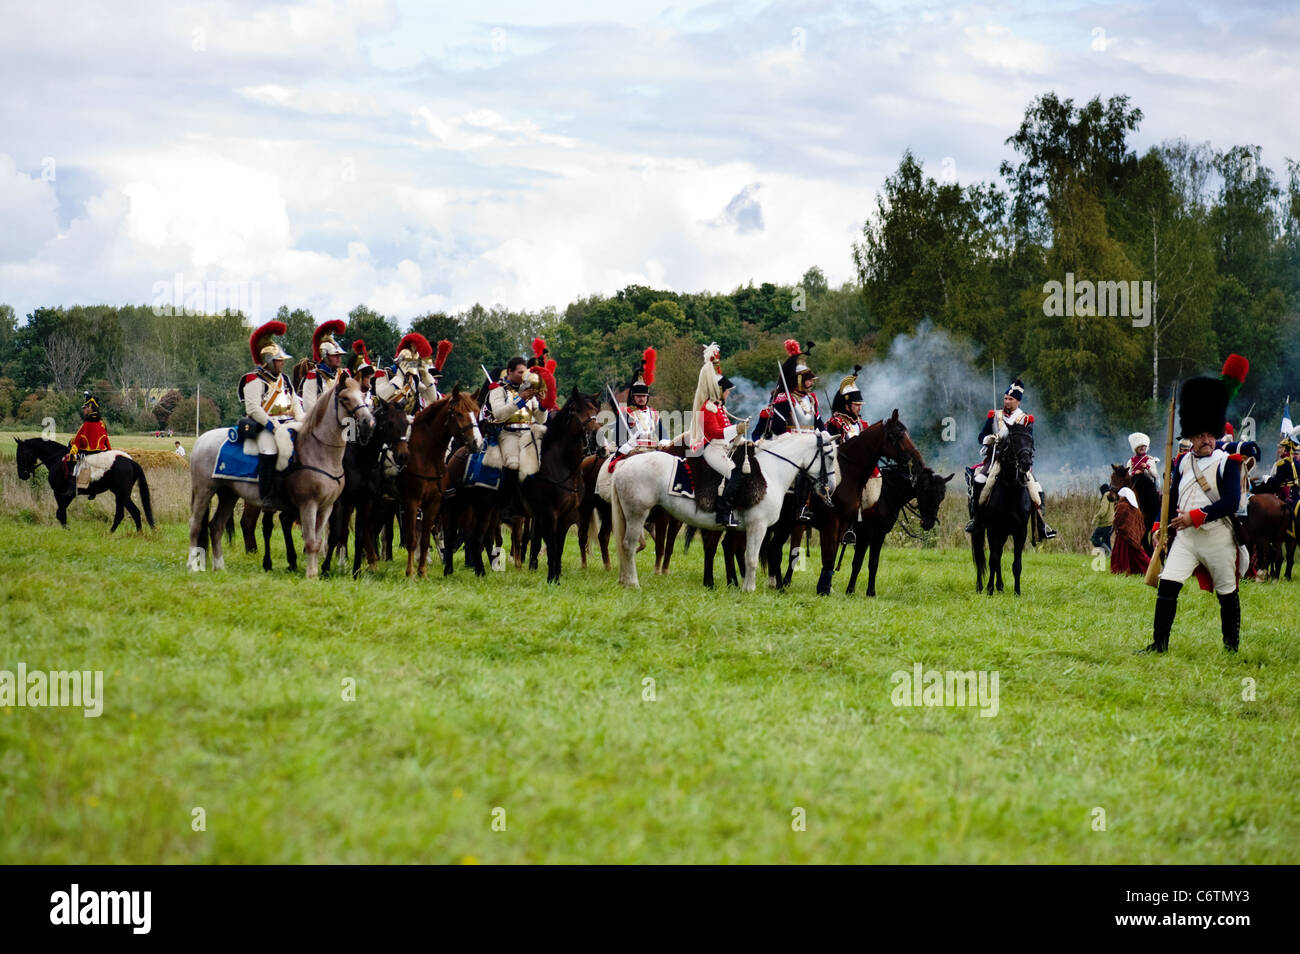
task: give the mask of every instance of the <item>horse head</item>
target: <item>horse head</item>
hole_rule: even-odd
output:
[[[14,439],[17,445],[17,469],[19,478],[24,481],[30,479],[34,472],[39,460],[32,449],[26,442],[15,437]]]
[[[381,446],[395,447],[404,437],[408,425],[405,416],[397,406],[379,398],[371,407],[374,424],[371,440],[378,440]]]
[[[364,401],[364,394],[355,380],[350,376],[341,376],[335,386],[336,418],[341,423],[343,418],[349,417],[353,420],[358,444],[364,445],[368,443],[375,429],[375,417]]]
[[[951,473],[945,477],[940,477],[928,467],[923,469],[917,483],[917,501],[916,506],[920,519],[922,529],[927,531],[933,528],[937,522],[939,510],[945,495],[947,483],[953,479],[956,473]]]
[[[1026,426],[1018,425],[1009,425],[1007,438],[1000,442],[998,454],[1004,464],[997,478],[1003,482],[1024,485],[1033,464],[1034,444],[1032,433]]]
[[[1130,478],[1128,466],[1122,463],[1114,463],[1111,465],[1112,471],[1109,483],[1109,492],[1116,493],[1125,486],[1129,486],[1130,482]]]
[[[907,465],[913,486],[917,485],[921,472],[925,466],[921,454],[912,441],[906,425],[900,420],[898,409],[895,408],[890,418],[883,421],[884,437],[881,450],[881,455]]]
[[[458,382],[451,392],[448,405],[448,419],[451,429],[461,444],[465,445],[470,453],[478,453],[484,449],[484,443],[478,427],[479,405],[469,393],[461,390]]]

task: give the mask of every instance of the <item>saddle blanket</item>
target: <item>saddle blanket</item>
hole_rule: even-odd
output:
[[[219,450],[212,475],[213,479],[221,479],[254,482],[258,482],[259,458],[256,439],[239,440],[237,428],[232,427],[227,430],[227,440],[223,442]],[[296,445],[297,430],[292,427],[289,431],[291,441]],[[290,454],[290,465],[294,462],[296,455]]]
[[[105,476],[119,457],[132,459],[125,451],[115,450],[98,452],[84,453],[79,456],[75,470],[78,487],[85,488],[95,481]]]
[[[486,451],[470,455],[466,468],[465,481],[466,485],[483,487],[494,490],[499,488],[501,480],[501,469],[489,466],[484,463]]]
[[[695,479],[688,458],[678,458],[669,489],[671,495],[694,499]]]

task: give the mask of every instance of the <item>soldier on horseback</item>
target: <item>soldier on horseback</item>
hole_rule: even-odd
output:
[[[965,529],[967,533],[973,533],[982,527],[982,505],[986,497],[985,489],[991,485],[990,477],[999,444],[1006,439],[1009,426],[1020,425],[1032,434],[1034,418],[1019,408],[1025,386],[1017,377],[1004,393],[1001,411],[990,410],[979,435],[983,450],[982,464],[966,470],[971,475],[969,503],[971,518]],[[1044,521],[1042,490],[1031,471],[1026,474],[1027,486],[1040,539],[1053,540],[1058,534]]]
[[[1291,506],[1300,501],[1300,465],[1297,461],[1297,453],[1300,453],[1300,445],[1297,444],[1292,435],[1288,434],[1278,444],[1278,454],[1273,474],[1277,487],[1277,494]]]
[[[69,492],[75,496],[78,485],[78,478],[87,462],[83,459],[84,455],[111,450],[107,429],[102,417],[97,399],[88,391],[82,392],[85,399],[80,411],[83,422],[69,443],[68,452],[64,459],[68,465],[69,483]]]
[[[345,334],[346,326],[342,320],[335,319],[323,323],[313,332],[312,345],[312,358],[316,365],[307,371],[301,382],[303,414],[309,414],[321,394],[334,385],[342,363],[344,349],[334,336]]]
[[[534,427],[544,426],[548,418],[547,404],[553,404],[555,395],[547,392],[545,377],[550,375],[545,365],[535,364],[530,367],[521,355],[509,360],[500,378],[490,386],[487,399],[488,419],[497,426],[496,441],[500,460],[490,462],[488,466],[499,466],[502,473],[500,491],[504,501],[502,516],[508,518],[520,513],[519,482],[539,470],[540,464],[539,446]],[[493,456],[490,447],[485,463]]]
[[[760,413],[760,434],[770,438],[789,432],[810,432],[823,429],[818,399],[815,389],[817,377],[806,361],[814,343],[808,342],[802,350],[797,340],[789,339],[784,342],[788,357],[781,366],[776,389],[772,393],[769,406]]]
[[[1234,653],[1238,649],[1241,615],[1238,586],[1242,566],[1233,518],[1240,498],[1242,455],[1229,453],[1215,445],[1224,432],[1228,403],[1246,378],[1249,365],[1243,356],[1232,354],[1224,364],[1220,378],[1196,377],[1183,384],[1178,408],[1181,434],[1192,441],[1192,450],[1174,460],[1169,500],[1177,505],[1177,516],[1170,521],[1169,530],[1175,532],[1159,578],[1151,644],[1139,652],[1165,653],[1177,607],[1177,599],[1184,582],[1195,573],[1204,585],[1210,582],[1219,600],[1223,646]]]
[[[863,366],[855,365],[852,374],[843,378],[832,402],[832,415],[826,426],[826,430],[837,437],[841,442],[860,435],[863,426],[860,417],[863,401],[863,397],[857,385],[857,376]]]
[[[348,371],[357,382],[363,393],[363,401],[366,406],[371,406],[374,397],[373,388],[375,381],[386,377],[386,373],[381,370],[377,370],[371,361],[363,339],[356,339],[352,345],[352,352],[348,357],[346,364]]]
[[[715,342],[704,348],[704,359],[699,375],[694,399],[687,457],[702,457],[705,463],[724,479],[716,507],[715,518],[723,528],[734,528],[740,525],[734,513],[734,504],[741,477],[731,458],[732,446],[738,435],[738,429],[732,422],[723,404],[722,382],[726,380],[721,371],[720,348]]]
[[[283,322],[271,321],[255,329],[249,339],[251,353],[257,367],[241,379],[238,391],[247,417],[260,426],[256,436],[259,459],[259,479],[260,507],[266,511],[281,509],[275,490],[275,475],[287,468],[293,447],[290,433],[302,419],[301,405],[288,376],[283,373],[284,362],[290,358],[275,340],[275,336],[284,334],[287,329]]]
[[[430,370],[433,360],[433,348],[423,335],[413,332],[404,336],[399,343],[393,364],[382,379],[377,374],[374,386],[376,396],[385,401],[398,404],[410,418],[421,409],[439,398],[435,380]]]
[[[1134,432],[1127,437],[1133,454],[1128,463],[1130,477],[1135,477],[1141,474],[1146,474],[1158,487],[1163,483],[1159,470],[1159,459],[1148,454],[1150,439],[1146,434],[1139,432]]]
[[[627,389],[628,403],[621,408],[622,418],[621,436],[626,435],[626,439],[617,449],[620,456],[661,447],[667,444],[662,421],[657,410],[649,405],[650,387],[654,380],[658,352],[652,347],[647,347],[633,374],[633,378]]]

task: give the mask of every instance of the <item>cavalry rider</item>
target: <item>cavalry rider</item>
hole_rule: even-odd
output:
[[[371,360],[363,339],[356,339],[352,344],[352,352],[347,359],[346,366],[350,374],[357,382],[362,392],[363,403],[368,407],[372,405],[373,397],[373,387],[376,380],[385,377],[386,373],[381,370],[377,371]]]
[[[254,330],[248,342],[257,368],[243,377],[238,390],[246,415],[263,428],[256,435],[259,458],[259,480],[260,506],[264,511],[281,509],[274,492],[275,474],[287,468],[293,445],[290,433],[302,419],[301,405],[294,391],[289,377],[283,373],[284,364],[290,357],[275,340],[275,336],[283,335],[287,329],[283,322],[273,320]]]
[[[430,371],[434,349],[423,335],[413,332],[402,337],[397,348],[394,364],[383,379],[377,376],[374,386],[376,396],[385,401],[398,404],[409,417],[439,398],[434,378]]]
[[[334,335],[344,335],[347,325],[341,320],[336,319],[325,322],[316,328],[312,338],[312,357],[315,364],[301,380],[301,396],[304,416],[310,413],[320,396],[336,382],[345,351]]]
[[[759,431],[767,437],[776,437],[789,431],[806,432],[823,429],[818,399],[814,389],[818,378],[806,361],[813,346],[809,341],[802,350],[797,340],[789,339],[784,342],[788,357],[780,367],[780,374],[769,407],[760,412],[760,418],[764,426]]]
[[[1238,591],[1241,566],[1238,543],[1232,520],[1240,499],[1242,458],[1215,446],[1224,431],[1228,404],[1245,379],[1250,364],[1241,355],[1232,354],[1224,364],[1220,378],[1198,377],[1184,383],[1179,402],[1180,433],[1193,442],[1191,452],[1182,454],[1174,461],[1169,500],[1177,505],[1177,516],[1170,521],[1169,530],[1175,532],[1159,579],[1151,644],[1139,652],[1165,653],[1176,612],[1178,596],[1184,582],[1195,573],[1204,587],[1207,574],[1219,601],[1223,647],[1235,653],[1239,644],[1241,611]]]
[[[621,427],[618,435],[626,438],[617,450],[620,457],[641,451],[660,448],[667,445],[662,421],[657,410],[649,405],[650,386],[654,380],[658,352],[652,347],[647,347],[633,374],[633,379],[627,390],[629,402],[621,408]]]
[[[860,435],[863,426],[860,416],[863,401],[863,397],[857,385],[857,376],[863,366],[855,365],[852,374],[842,378],[836,394],[832,401],[832,415],[826,425],[826,430],[841,442]]]
[[[741,478],[731,458],[732,447],[738,435],[738,429],[729,416],[723,404],[723,383],[730,384],[721,373],[720,348],[715,342],[704,348],[702,365],[693,402],[687,457],[702,457],[706,464],[724,478],[716,507],[715,520],[722,528],[734,528],[740,525],[733,511],[735,498]]]
[[[1150,439],[1146,434],[1139,432],[1134,432],[1127,437],[1133,454],[1128,463],[1129,477],[1135,477],[1145,472],[1155,483],[1157,487],[1161,486],[1162,480],[1159,470],[1159,459],[1148,454]]]
[[[545,379],[550,373],[544,365],[535,365],[530,368],[522,356],[515,356],[509,360],[500,378],[489,387],[487,402],[487,416],[498,428],[496,438],[501,456],[502,479],[500,489],[503,500],[502,515],[506,519],[519,513],[519,484],[522,479],[540,470],[540,449],[533,430],[533,425],[545,425],[548,418],[548,405],[554,405],[554,393],[548,394]]]
[[[85,399],[80,411],[83,422],[69,443],[69,450],[64,459],[68,465],[69,481],[69,489],[71,493],[76,494],[76,476],[80,471],[83,462],[80,458],[85,454],[111,450],[106,426],[103,421],[98,402],[88,390],[83,392]]]
[[[983,460],[973,473],[970,503],[972,517],[965,529],[970,534],[982,527],[983,510],[980,501],[996,452],[997,443],[1006,439],[1010,425],[1022,425],[1032,433],[1034,418],[1019,408],[1025,386],[1018,377],[1005,391],[1001,411],[990,410],[979,435],[983,450]],[[1031,471],[1026,474],[1027,485],[1040,538],[1046,540],[1054,539],[1058,533],[1046,524],[1043,515],[1042,489]]]
[[[1289,506],[1300,502],[1300,465],[1297,461],[1297,454],[1300,450],[1294,434],[1286,434],[1278,444],[1278,453],[1273,475],[1277,480],[1277,493]]]

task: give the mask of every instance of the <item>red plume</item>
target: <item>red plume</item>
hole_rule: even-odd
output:
[[[532,342],[532,349],[535,357],[540,360],[543,354],[546,352],[547,348],[545,340],[540,337],[535,337]]]
[[[556,382],[553,372],[550,367],[538,365],[534,368],[544,382],[545,392],[540,401],[540,406],[549,411],[554,411],[556,407]]]
[[[395,352],[395,356],[409,346],[416,351],[420,358],[428,358],[433,352],[432,347],[424,336],[418,333],[411,332],[404,336],[399,343]]]
[[[312,343],[312,359],[318,363],[322,360],[319,349],[321,341],[327,334],[344,335],[346,331],[346,324],[341,320],[335,319],[323,323],[313,332]]]
[[[790,356],[796,356],[800,354],[800,345],[796,339],[787,339],[784,343],[785,349]]]
[[[362,360],[367,364],[373,366],[369,356],[363,339],[357,339],[352,343],[352,348],[354,352],[361,356]]]
[[[272,320],[255,329],[250,336],[249,341],[250,350],[255,364],[260,363],[260,358],[258,345],[260,340],[267,336],[276,336],[285,334],[287,330],[285,323],[277,320]]]
[[[654,383],[657,355],[657,351],[652,347],[647,347],[643,353],[643,357],[645,364],[643,373],[644,377],[644,383],[648,386]]]
[[[434,366],[436,370],[441,371],[446,360],[453,348],[453,344],[447,339],[439,340]]]
[[[1249,371],[1249,361],[1243,356],[1233,353],[1228,356],[1222,368],[1221,376],[1228,388],[1230,397],[1235,396],[1236,392],[1243,384]]]

